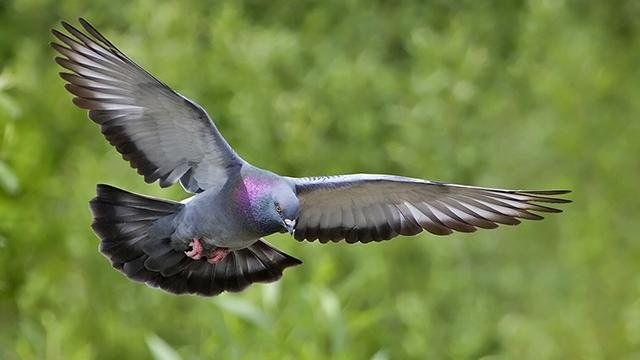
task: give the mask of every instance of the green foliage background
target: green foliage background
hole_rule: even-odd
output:
[[[636,235],[639,217],[638,189],[640,170],[640,3],[632,1],[369,1],[219,1],[5,0],[0,3],[0,359],[177,358],[366,359],[450,358],[521,359],[631,359],[640,357],[640,245]],[[247,161],[283,174],[297,176],[362,172],[387,173],[482,186],[526,188],[571,188],[573,201],[563,214],[516,227],[443,238],[425,234],[378,244],[348,246],[299,243],[286,236],[271,236],[272,243],[306,263],[288,271],[277,284],[254,286],[242,293],[209,298],[173,296],[124,279],[98,254],[87,205],[99,181],[135,191],[180,200],[187,195],[177,186],[165,190],[146,184],[109,146],[83,111],[73,107],[58,75],[48,31],[62,19],[74,22],[79,15],[90,20],[126,53],[172,87],[206,107],[227,139]]]

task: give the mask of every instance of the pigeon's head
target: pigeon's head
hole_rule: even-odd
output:
[[[282,227],[279,232],[287,232],[293,234],[299,210],[299,201],[293,189],[287,184],[283,184],[282,186],[276,186],[272,193],[273,206],[272,208],[275,213],[274,215],[272,211],[271,217],[274,221],[278,221]]]
[[[277,232],[287,232],[293,234],[299,210],[299,204],[298,199],[292,186],[286,182],[278,179],[268,178],[249,177],[244,179],[236,194],[236,202],[250,224],[250,225],[256,229],[260,236],[265,236]]]

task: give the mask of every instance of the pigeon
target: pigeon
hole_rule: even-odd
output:
[[[225,292],[239,292],[254,283],[278,281],[286,268],[303,263],[267,243],[263,237],[280,232],[289,233],[299,241],[369,243],[418,234],[424,230],[437,235],[496,228],[500,224],[517,225],[521,219],[538,220],[544,218],[537,213],[554,213],[562,211],[548,205],[571,202],[557,195],[568,194],[569,190],[509,190],[458,185],[398,176],[362,174],[297,178],[282,176],[249,164],[234,151],[223,137],[206,111],[197,104],[176,92],[134,62],[82,17],[79,22],[84,32],[64,21],[60,23],[68,35],[52,28],[52,33],[59,41],[50,44],[60,55],[54,60],[67,71],[60,73],[75,105],[88,111],[88,117],[99,126],[103,135],[143,178],[148,183],[158,182],[163,189],[179,182],[190,197],[180,202],[160,199],[133,193],[105,184],[97,185],[97,195],[89,202],[93,218],[92,229],[100,240],[99,250],[110,262],[113,267],[131,279],[172,293],[212,296]]]

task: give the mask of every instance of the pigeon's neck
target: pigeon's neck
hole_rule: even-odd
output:
[[[245,207],[249,207],[256,202],[270,193],[273,183],[271,180],[263,177],[258,177],[249,176],[245,177],[241,177],[239,182],[237,185],[235,193],[235,202],[239,205],[244,205]]]
[[[262,236],[267,234],[272,229],[263,229],[264,211],[271,203],[272,198],[271,194],[274,184],[274,179],[270,177],[250,174],[252,175],[240,176],[232,192],[232,197],[230,201],[235,211],[234,211],[244,223]]]

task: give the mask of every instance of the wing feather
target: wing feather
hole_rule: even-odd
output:
[[[52,33],[62,43],[51,43],[52,47],[62,56],[54,58],[58,64],[69,71],[60,73],[61,78],[68,82],[64,87],[76,97],[72,101],[80,108],[89,110],[89,118],[100,125],[103,135],[121,154],[149,183],[159,181],[161,187],[167,187],[179,181],[187,191],[197,192],[224,184],[230,170],[245,163],[231,148],[216,128],[207,113],[198,105],[174,91],[131,60],[84,19],[80,19],[84,32],[65,22],[61,23],[68,35],[54,29]]]
[[[489,229],[496,228],[499,224],[516,225],[520,223],[519,219],[538,220],[544,218],[534,212],[553,213],[562,211],[539,203],[567,203],[571,201],[555,196],[566,194],[568,190],[509,190],[464,186],[396,176],[358,174],[326,177],[288,178],[295,186],[300,202],[300,212],[294,235],[295,239],[322,242],[345,240],[349,243],[387,240],[400,235],[414,235],[424,230],[437,235],[447,235],[453,232],[472,232],[480,228]]]

